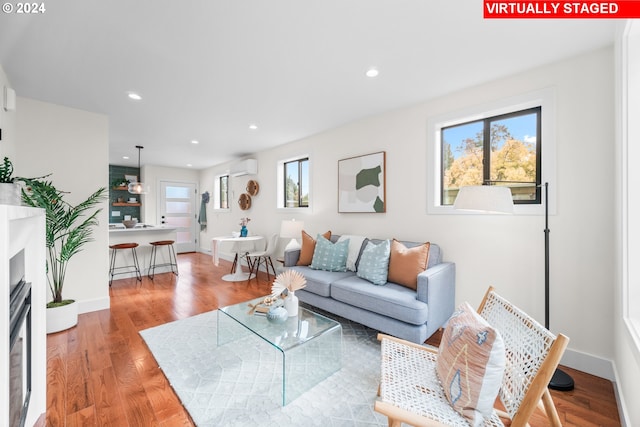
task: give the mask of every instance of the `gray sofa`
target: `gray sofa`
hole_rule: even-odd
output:
[[[375,285],[357,276],[354,271],[334,272],[312,269],[307,266],[296,266],[301,250],[284,251],[284,266],[298,271],[304,275],[307,281],[306,287],[295,292],[300,301],[367,326],[382,332],[417,343],[422,343],[443,325],[453,312],[455,303],[455,263],[443,262],[441,249],[437,244],[431,243],[427,269],[418,275],[416,291],[401,285],[389,282],[382,286]],[[422,243],[402,241],[406,247],[414,247]],[[332,235],[331,240],[335,243],[340,236]],[[375,244],[381,240],[371,239]],[[366,239],[362,246],[366,246]]]

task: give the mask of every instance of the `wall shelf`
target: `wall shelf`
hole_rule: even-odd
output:
[[[114,202],[113,201],[112,206],[116,206],[121,207],[128,206],[137,207],[141,206],[141,203],[136,203],[118,202]]]

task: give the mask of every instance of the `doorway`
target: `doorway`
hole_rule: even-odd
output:
[[[198,232],[197,231],[197,225],[196,195],[197,191],[195,183],[188,183],[161,181],[160,186],[161,195],[160,200],[160,213],[162,225],[176,228],[176,243],[175,248],[178,253],[193,252],[196,250]]]

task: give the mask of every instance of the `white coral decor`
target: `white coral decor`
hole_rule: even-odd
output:
[[[278,275],[274,281],[272,285],[272,295],[277,297],[286,289],[291,292],[304,288],[306,285],[306,278],[302,274],[297,271],[293,270],[287,270]]]

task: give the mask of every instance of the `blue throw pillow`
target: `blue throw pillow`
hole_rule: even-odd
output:
[[[315,248],[310,268],[318,270],[335,271],[342,272],[347,271],[346,264],[349,247],[349,239],[344,240],[335,244],[318,233]]]
[[[387,281],[390,252],[390,240],[386,240],[378,244],[369,241],[366,246],[360,258],[358,269],[356,273],[358,277],[365,279],[376,285],[384,285]]]

